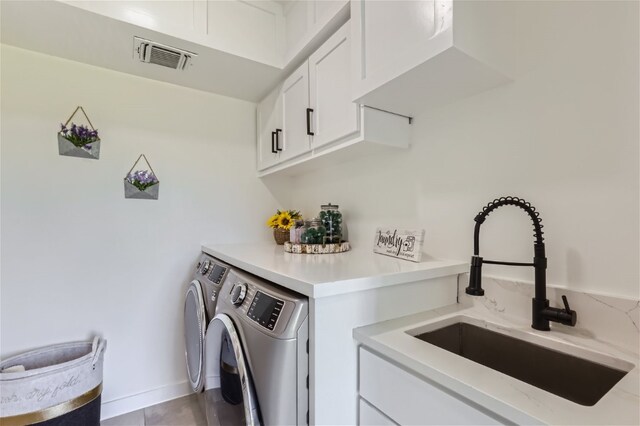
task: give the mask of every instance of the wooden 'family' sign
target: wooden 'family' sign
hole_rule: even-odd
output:
[[[373,250],[376,253],[382,254],[398,258],[415,262],[420,262],[422,254],[422,247],[424,242],[425,230],[403,230],[383,228],[377,228],[375,236]]]

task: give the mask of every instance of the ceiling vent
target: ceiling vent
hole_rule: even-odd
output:
[[[192,65],[193,58],[198,55],[188,51],[158,43],[137,37],[134,37],[134,57],[138,57],[141,62],[148,63],[179,70],[183,70]]]

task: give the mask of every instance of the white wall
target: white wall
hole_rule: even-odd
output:
[[[183,296],[202,242],[241,242],[272,239],[263,222],[279,206],[267,188],[255,176],[255,104],[245,102],[106,70],[2,45],[1,56],[1,226],[1,356],[48,344],[89,338],[95,333],[101,333],[108,339],[103,402],[150,391],[133,401],[143,404],[186,391],[182,323]],[[99,161],[58,156],[56,132],[78,104],[84,106],[103,139]],[[161,181],[159,201],[123,199],[123,178],[140,152],[146,154]]]
[[[437,257],[468,260],[472,253],[473,218],[483,205],[502,195],[522,196],[540,210],[543,221],[549,262],[548,282],[556,286],[640,298],[639,259],[639,67],[638,2],[518,2],[518,42],[517,75],[514,83],[415,117],[411,150],[406,152],[360,159],[294,179],[293,206],[308,216],[316,214],[321,203],[331,202],[341,204],[353,244],[371,246],[376,225],[426,228],[426,252]],[[486,259],[528,261],[533,257],[532,224],[523,212],[510,206],[491,214],[481,229],[481,253]],[[485,267],[485,273],[532,282],[534,272],[528,268]]]

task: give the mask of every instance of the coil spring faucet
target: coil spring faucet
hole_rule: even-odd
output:
[[[559,322],[566,325],[575,326],[577,318],[577,313],[570,309],[566,296],[563,295],[564,309],[549,307],[549,301],[546,297],[546,274],[547,262],[541,220],[537,211],[528,201],[515,197],[502,197],[491,202],[474,218],[475,223],[474,238],[474,252],[471,261],[469,285],[465,290],[468,295],[479,296],[485,295],[481,283],[482,264],[493,264],[513,266],[533,266],[535,270],[535,296],[532,301],[532,328],[544,331],[550,330],[549,321]],[[498,208],[507,205],[512,205],[522,209],[532,218],[534,229],[534,256],[533,263],[525,263],[485,260],[479,256],[479,232],[482,224],[490,213]]]

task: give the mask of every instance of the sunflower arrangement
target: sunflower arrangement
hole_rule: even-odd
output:
[[[287,231],[295,225],[296,220],[300,220],[302,217],[299,211],[293,210],[285,210],[283,211],[277,210],[276,214],[270,217],[267,222],[267,226],[274,229],[278,229]]]

